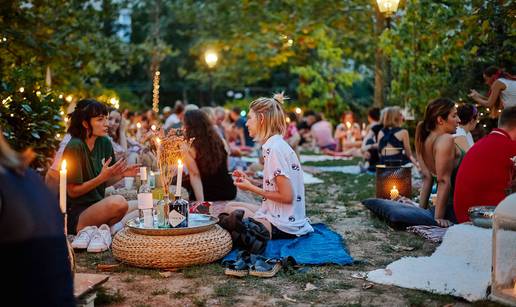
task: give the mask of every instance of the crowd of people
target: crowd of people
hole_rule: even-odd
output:
[[[408,210],[405,219],[418,225],[418,216],[430,217],[434,224],[443,227],[468,221],[467,211],[471,206],[486,205],[496,206],[504,197],[513,182],[516,151],[516,107],[515,82],[503,74],[486,71],[484,78],[493,89],[486,99],[473,91],[472,98],[486,106],[497,108],[498,127],[475,143],[471,133],[478,121],[478,109],[472,104],[459,105],[447,98],[438,98],[429,103],[415,133],[415,155],[411,148],[411,137],[407,129],[403,127],[404,117],[400,107],[373,108],[368,111],[368,124],[360,124],[352,112],[345,112],[336,128],[320,113],[305,111],[303,115],[285,112],[282,94],[259,98],[251,102],[247,116],[237,107],[229,110],[178,103],[173,108],[165,107],[161,116],[150,111],[139,113],[110,109],[96,100],[86,99],[77,102],[74,110],[69,116],[69,126],[46,177],[47,186],[57,188],[58,170],[63,158],[68,162],[67,185],[67,229],[70,234],[76,234],[72,247],[96,252],[107,250],[112,236],[134,212],[138,204],[119,195],[105,196],[107,186],[119,184],[124,177],[135,177],[140,166],[157,170],[152,139],[158,130],[179,129],[188,138],[193,139],[192,145],[185,154],[186,185],[192,201],[234,201],[238,189],[252,193],[263,199],[260,204],[230,202],[219,217],[221,226],[231,232],[234,241],[255,252],[262,251],[268,239],[300,237],[313,231],[306,214],[303,172],[299,158],[299,147],[304,146],[328,155],[363,158],[366,164],[363,168],[373,172],[376,164],[404,165],[411,162],[422,174],[423,182],[419,197],[420,206]],[[0,200],[0,228],[3,234],[13,232],[13,236],[2,236],[0,243],[14,245],[20,242],[33,242],[35,246],[52,243],[61,260],[65,255],[65,237],[59,230],[62,225],[55,199],[28,165],[28,158],[11,150],[0,133],[0,180],[2,187],[9,186],[10,194],[3,191]],[[247,172],[240,158],[244,155],[259,157],[259,171]],[[53,209],[39,209],[46,218],[43,222],[35,222],[34,202]],[[61,269],[46,277],[61,279],[65,283],[69,270]],[[11,222],[25,219],[23,231],[14,231]],[[435,182],[437,191],[433,206],[429,206],[429,197]],[[398,204],[381,203],[396,211],[404,208]]]

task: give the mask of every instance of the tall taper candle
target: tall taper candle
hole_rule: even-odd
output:
[[[62,213],[66,213],[66,195],[67,175],[67,165],[66,160],[63,160],[61,166],[60,174],[59,191],[60,208]]]
[[[176,191],[175,196],[181,196],[182,175],[183,169],[183,165],[181,160],[179,158],[178,163],[177,176]]]

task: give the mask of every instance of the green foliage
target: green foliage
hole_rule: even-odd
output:
[[[412,105],[421,114],[429,101],[440,96],[445,96],[458,100],[466,100],[470,88],[486,88],[481,77],[483,69],[490,65],[503,66],[510,71],[514,69],[514,54],[516,50],[516,22],[513,16],[514,8],[510,6],[511,1],[457,1],[439,2],[424,0],[407,1],[398,18],[394,18],[394,23],[391,30],[386,30],[382,35],[380,44],[385,54],[390,58],[392,67],[392,87],[389,97],[391,104]]]
[[[1,87],[0,96],[0,126],[5,137],[13,148],[20,151],[31,148],[35,151],[36,157],[31,166],[39,171],[44,172],[47,168],[59,143],[58,137],[64,135],[64,127],[63,118],[61,113],[64,100],[57,97],[53,92],[37,87],[25,87],[22,93],[19,87],[15,88],[12,84],[3,83]]]
[[[294,73],[298,74],[300,78],[300,83],[297,89],[300,101],[306,101],[309,107],[317,111],[324,111],[326,115],[333,118],[337,118],[345,109],[349,108],[337,91],[340,88],[351,86],[354,81],[359,79],[359,75],[355,72],[346,67],[343,61],[343,50],[335,46],[334,40],[330,36],[327,29],[322,28],[315,31],[313,37],[317,47],[312,51],[313,55],[307,65],[294,67],[290,70]]]

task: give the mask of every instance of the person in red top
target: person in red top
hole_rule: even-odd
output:
[[[498,125],[499,129],[495,128],[491,133],[479,141],[471,148],[465,156],[459,168],[455,183],[454,202],[454,210],[458,223],[469,222],[468,209],[474,206],[496,206],[506,197],[506,189],[510,187],[515,174],[514,169],[515,167],[513,159],[516,155],[516,106],[504,109],[500,116]]]

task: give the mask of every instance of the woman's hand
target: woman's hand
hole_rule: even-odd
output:
[[[238,188],[242,190],[246,190],[250,191],[254,185],[246,178],[241,177],[237,177],[234,181],[234,185]]]
[[[126,159],[121,159],[111,166],[109,166],[109,165],[112,160],[112,156],[105,161],[105,162],[99,175],[98,176],[104,181],[106,181],[113,177],[120,175],[126,167],[125,160]]]
[[[476,91],[477,90],[471,89],[469,94],[467,95],[470,97],[474,99],[480,97],[478,96],[482,96]]]
[[[134,164],[132,165],[127,165],[123,171],[122,172],[122,176],[125,177],[133,177],[137,175],[138,174],[140,165],[138,164]]]
[[[437,222],[438,226],[445,228],[452,226],[454,224],[450,221],[445,219],[437,219],[436,217],[435,221]]]
[[[247,181],[248,177],[247,174],[244,173],[244,172],[237,169],[233,171],[232,176],[236,178],[236,179],[240,178],[242,179],[246,179]]]

